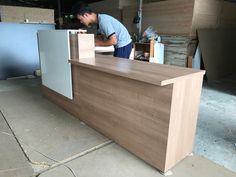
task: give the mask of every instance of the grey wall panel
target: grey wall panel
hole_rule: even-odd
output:
[[[0,79],[6,79],[6,78],[22,76],[32,74],[36,70],[40,68],[39,61],[38,47],[37,36],[37,31],[47,29],[55,29],[55,26],[52,24],[29,24],[9,23],[5,23],[1,22],[0,25]]]

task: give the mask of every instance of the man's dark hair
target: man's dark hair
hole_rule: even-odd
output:
[[[89,13],[89,14],[93,13],[93,12],[89,6],[85,3],[83,1],[79,1],[79,2],[75,4],[72,8],[72,11],[73,15],[77,16],[78,15],[82,15],[82,17],[85,13]]]

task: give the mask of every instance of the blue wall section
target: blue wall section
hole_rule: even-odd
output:
[[[5,23],[1,22],[0,25],[0,79],[5,79],[7,78],[21,76],[33,74],[34,71],[40,68],[39,61],[37,33],[38,30],[51,29],[55,29],[55,26],[51,24],[31,24],[9,23]]]

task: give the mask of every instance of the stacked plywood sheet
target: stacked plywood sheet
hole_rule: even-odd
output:
[[[197,30],[205,28],[236,28],[236,3],[220,0],[167,0],[165,1],[156,2],[148,3],[143,5],[143,20],[142,29],[145,30],[149,26],[153,26],[158,32],[162,37],[163,41],[161,42],[165,43],[165,64],[171,64],[181,66],[186,66],[188,56],[193,56],[197,45],[197,41],[191,39],[197,39]],[[136,28],[132,21],[138,9],[138,6],[133,6],[131,7],[125,7],[123,10],[123,15],[124,17],[123,22],[130,32],[131,34],[137,32]]]
[[[230,27],[236,29],[236,2],[232,3],[234,2],[223,2],[223,6],[219,21],[219,27],[223,28],[226,27]]]
[[[151,25],[161,34],[182,35],[191,36],[196,37],[196,30],[204,28],[236,28],[236,3],[222,0],[167,0],[165,1],[161,1],[143,4],[143,23],[142,25],[144,29]],[[132,6],[127,6],[123,8],[123,22],[130,32],[131,33],[136,32],[135,25],[131,24],[135,15],[138,10],[138,6]]]
[[[128,6],[136,5],[137,3],[137,1],[131,0],[105,0],[101,1],[94,3],[89,4],[89,5],[93,10],[97,10],[101,11],[109,9],[110,10],[119,9],[123,9],[123,7]]]
[[[181,66],[186,67],[187,65],[187,57],[193,53],[192,48],[193,45],[196,45],[197,41],[189,37],[179,36],[166,35],[162,35],[161,37],[162,39],[162,43],[166,44],[165,45],[164,56],[164,63],[167,64]]]
[[[137,4],[137,1],[131,0],[103,0],[105,1],[101,1],[94,3],[89,4],[89,5],[92,9],[94,11],[98,13],[103,13],[108,14],[116,18],[121,21],[122,21],[122,11],[123,7],[128,6],[132,6]]]
[[[181,35],[190,33],[191,25],[192,21],[193,13],[194,0],[171,0],[167,1],[163,1],[151,3],[144,4],[143,7],[143,25],[142,23],[143,29],[146,29],[149,25],[153,26],[159,33],[160,34],[174,34],[176,35],[181,34]],[[132,6],[128,7],[124,7],[123,11],[123,15],[124,17],[123,22],[128,29],[132,33],[136,31],[135,26],[132,22],[135,15],[138,9],[138,7]]]
[[[206,71],[207,78],[210,80],[216,80],[231,74],[235,74],[236,73],[235,69],[236,63],[235,57],[236,59],[236,52],[235,54],[236,45],[235,40],[236,42],[236,30],[228,29],[203,29],[198,31],[199,41],[199,45],[202,55],[203,63],[205,67]]]
[[[236,28],[236,3],[220,0],[195,0],[193,16],[191,36],[195,36],[196,34],[197,29],[214,28]]]
[[[1,22],[23,22],[42,23],[54,23],[54,10],[52,9],[33,8],[28,7],[10,6],[0,6],[0,16]]]
[[[201,0],[196,0],[195,3],[194,8],[194,12],[191,31],[191,35],[195,36],[196,35],[196,31],[197,29],[206,28],[216,28],[221,10],[222,2],[224,1],[218,0],[220,1],[212,0],[207,0],[209,1]]]

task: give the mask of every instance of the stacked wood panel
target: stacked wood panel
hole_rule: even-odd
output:
[[[10,6],[0,6],[0,21],[3,22],[24,22],[41,23],[55,23],[54,20],[54,10],[52,9],[34,8],[28,7]]]
[[[190,32],[193,14],[193,12],[194,0],[177,0],[173,1],[172,0],[168,1],[163,1],[151,3],[144,4],[143,7],[143,25],[142,23],[143,30],[147,28],[148,26],[152,26],[157,30],[159,34],[175,34],[180,35],[187,34]],[[133,7],[129,6],[123,8],[123,16],[125,17],[123,20],[124,25],[126,26],[131,33],[136,32],[135,26],[132,22],[135,15],[138,9],[138,7],[132,6]]]
[[[192,28],[191,35],[194,36],[196,35],[196,31],[197,29],[216,28],[236,28],[236,3],[224,1],[222,0],[207,0],[209,1],[201,0],[195,0],[194,11],[193,19],[192,24]]]
[[[105,1],[100,1],[95,3],[91,3],[89,6],[93,9],[92,10],[98,13],[103,13],[108,14],[116,18],[121,21],[123,20],[122,15],[122,9],[126,6],[132,6],[137,4],[137,1],[131,0],[103,0]]]
[[[164,1],[161,1],[143,4],[143,30],[149,26],[153,26],[161,34],[165,34],[191,36],[196,37],[196,30],[204,28],[236,28],[236,3],[222,0],[168,0]],[[130,33],[136,32],[135,25],[132,24],[132,21],[138,9],[138,5],[134,6],[129,6],[123,7],[123,15],[124,17],[123,22],[128,29],[129,29]]]
[[[144,31],[149,26],[153,26],[157,30],[159,35],[161,35],[162,41],[165,45],[164,54],[164,63],[167,64],[180,66],[185,67],[187,66],[187,56],[191,53],[189,49],[191,42],[191,36],[190,38],[193,15],[194,7],[195,0],[167,0],[169,1],[164,1],[149,3],[143,5],[143,22],[142,27]],[[138,7],[125,7],[122,15],[126,17],[123,22],[128,29],[132,33],[138,32],[135,26],[132,22],[134,16],[137,11]]]
[[[231,2],[225,2],[223,3],[222,14],[221,12],[219,27],[224,28],[226,28],[224,27],[231,28],[229,27],[236,29],[236,1],[235,3]]]
[[[180,66],[187,66],[187,56],[193,55],[197,45],[197,29],[216,28],[225,29],[236,28],[236,3],[222,0],[167,0],[165,1],[148,3],[143,5],[143,31],[149,26],[153,26],[158,32],[162,36],[164,36],[165,49],[165,64],[172,64]],[[131,23],[139,7],[132,6],[123,8],[123,15],[124,17],[123,22],[128,29],[131,34],[137,32],[135,25]],[[179,44],[176,44],[175,41],[178,38],[185,38],[187,39]],[[195,40],[188,40],[193,39]]]
[[[164,63],[174,65],[181,66],[185,67],[187,63],[186,64],[187,53],[188,53],[187,49],[189,42],[190,39],[187,37],[169,36],[162,36],[162,43],[166,44],[165,45],[164,56]]]
[[[236,42],[236,30],[226,29],[202,29],[198,31],[199,43],[199,47],[202,53],[202,58],[204,65],[205,68],[207,72],[206,74],[208,80],[217,80],[219,79],[227,76],[236,73],[235,69],[236,63],[236,52],[235,54],[236,45],[235,40]]]

